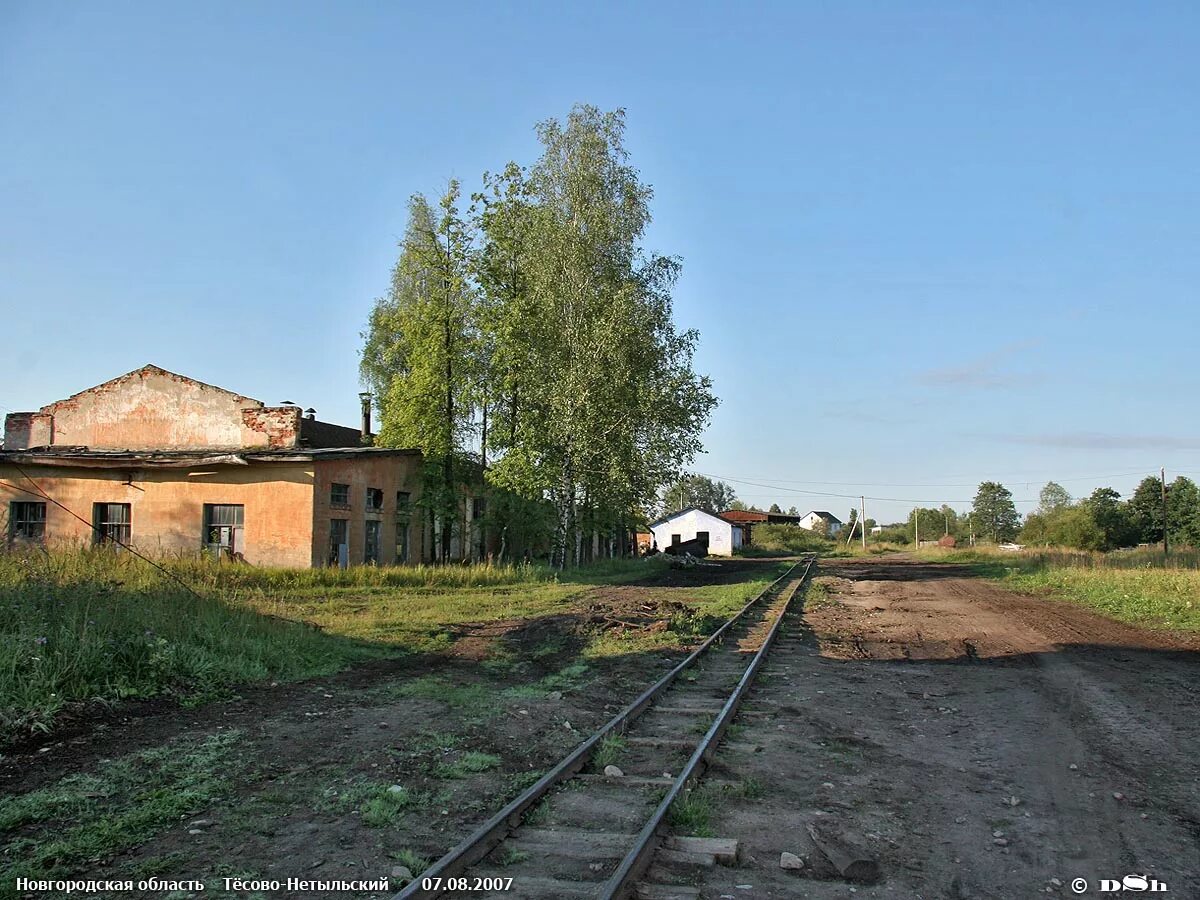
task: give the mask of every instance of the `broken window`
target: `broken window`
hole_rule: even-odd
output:
[[[378,512],[383,510],[384,494],[382,489],[368,487],[366,491],[366,506],[368,510]]]
[[[204,504],[204,521],[203,544],[215,553],[244,553],[244,506],[228,504]]]
[[[350,508],[350,486],[346,484],[336,483],[332,483],[330,491],[330,506],[334,508]]]
[[[107,544],[123,545],[128,544],[131,538],[131,506],[127,503],[94,503],[93,508],[93,542],[98,545]]]
[[[330,524],[330,530],[329,553],[327,563],[332,566],[343,566],[343,561],[348,562],[348,519],[331,519]]]
[[[10,506],[9,525],[9,542],[20,541],[43,543],[45,538],[46,512],[46,504],[42,502],[11,502]]]
[[[365,525],[364,563],[373,565],[378,564],[379,558],[381,524],[379,520],[366,520]]]
[[[409,536],[410,526],[407,520],[396,522],[396,562],[400,564],[408,562],[409,556]]]

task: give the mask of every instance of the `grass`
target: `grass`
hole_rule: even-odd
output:
[[[683,794],[672,805],[668,813],[668,823],[673,831],[685,836],[702,837],[713,837],[711,823],[714,812],[714,803],[712,797],[703,785]]]
[[[625,739],[621,734],[611,733],[601,739],[592,755],[591,760],[593,768],[597,769],[602,771],[607,765],[615,765],[628,746]]]
[[[710,585],[671,590],[682,598],[686,608],[672,616],[665,629],[621,632],[607,631],[594,636],[582,653],[588,660],[634,653],[641,653],[664,649],[673,649],[695,643],[697,639],[708,635],[788,569],[790,564],[780,563],[766,568],[766,573],[755,579],[728,584]]]
[[[413,873],[414,877],[418,876],[431,865],[429,858],[419,854],[407,848],[390,854],[392,859],[402,866],[406,867]]]
[[[420,800],[402,785],[374,782],[359,778],[339,791],[332,790],[327,792],[321,807],[328,810],[358,813],[363,824],[369,827],[383,827],[395,823],[403,810],[420,804]]]
[[[564,574],[532,566],[358,567],[347,569],[269,569],[199,560],[161,560],[162,571],[129,554],[100,549],[0,552],[0,720],[0,744],[31,731],[47,731],[66,708],[80,704],[169,695],[191,705],[230,695],[238,685],[269,680],[286,681],[330,674],[368,658],[442,651],[454,643],[456,625],[533,618],[561,611],[586,585],[611,584],[642,578],[666,565],[657,561],[613,560]]]
[[[198,741],[179,741],[102,763],[94,774],[71,775],[41,789],[17,796],[0,799],[0,899],[16,898],[15,879],[21,877],[36,879],[61,878],[79,870],[85,863],[110,857],[143,843],[162,829],[179,825],[182,818],[199,813],[226,792],[241,763],[238,747],[242,733],[232,728]]]
[[[489,770],[499,766],[502,760],[499,756],[478,751],[469,751],[462,754],[455,760],[448,762],[438,762],[433,768],[433,776],[444,779],[463,779]]]
[[[1200,552],[1184,551],[1165,559],[1159,550],[1116,551],[1108,554],[1067,551],[1043,551],[1008,553],[983,549],[938,553],[924,552],[923,558],[967,564],[981,575],[998,580],[1015,590],[1069,600],[1121,621],[1143,626],[1200,632]]]
[[[838,542],[824,538],[808,529],[790,525],[756,525],[752,527],[752,544],[741,549],[737,554],[748,557],[762,557],[793,556],[808,553],[817,553],[823,556],[828,556],[838,548]]]

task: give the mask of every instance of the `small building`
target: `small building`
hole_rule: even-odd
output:
[[[690,507],[650,523],[650,529],[659,550],[688,541],[697,540],[706,545],[710,555],[731,556],[734,550],[742,546],[742,532],[741,527],[712,512],[696,507]]]
[[[434,548],[433,523],[418,515],[423,459],[421,451],[370,446],[370,409],[365,396],[361,430],[322,422],[293,404],[268,407],[263,402],[149,365],[34,411],[8,414],[0,456],[0,507],[7,544],[124,544],[151,555],[195,555],[206,552],[266,566],[301,567],[356,564],[386,565],[425,560]],[[480,558],[487,550],[480,531],[485,498],[464,496],[450,549],[452,559]]]
[[[827,511],[811,511],[803,516],[799,517],[798,525],[809,530],[818,530],[820,522],[824,522],[827,533],[831,536],[836,535],[842,528],[844,524],[831,513]]]

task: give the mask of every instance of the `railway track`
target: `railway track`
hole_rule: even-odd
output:
[[[429,900],[458,897],[534,900],[598,900],[685,896],[677,889],[641,881],[662,844],[671,808],[703,773],[767,656],[792,597],[802,588],[816,557],[797,562],[732,617],[690,655],[605,724],[540,779],[394,896],[393,900]],[[621,774],[598,763],[610,756]]]

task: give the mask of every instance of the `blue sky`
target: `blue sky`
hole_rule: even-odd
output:
[[[437,194],[451,176],[473,188],[482,171],[537,157],[533,125],[580,102],[627,109],[631,158],[656,192],[647,247],[683,257],[676,319],[703,334],[697,367],[712,375],[722,401],[694,470],[733,478],[746,500],[847,512],[852,500],[818,494],[872,495],[867,515],[898,520],[915,500],[964,507],[980,479],[1002,479],[1021,500],[1055,477],[1077,496],[1105,483],[1127,492],[1148,471],[1200,473],[1196,285],[1200,283],[1200,70],[1195,61],[1200,9],[1195,3],[542,4],[78,3],[0,1],[0,302],[6,351],[0,359],[0,411],[31,409],[149,362],[265,400],[315,406],[324,419],[355,424],[359,335],[373,300],[385,290],[411,192]]]

